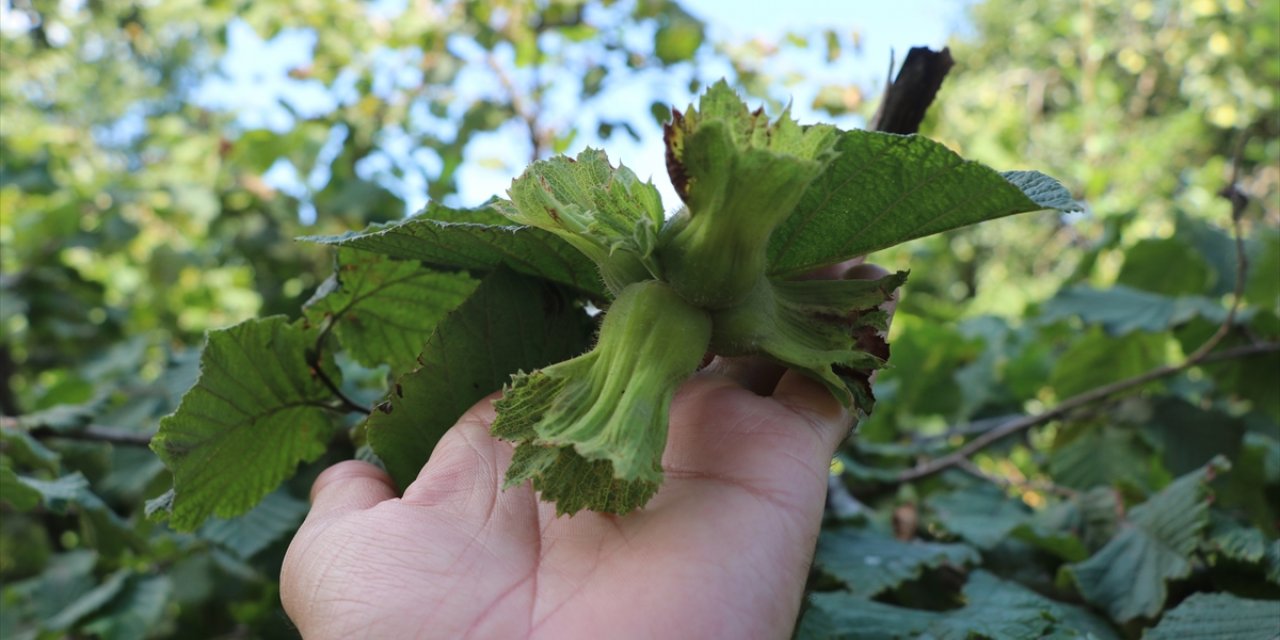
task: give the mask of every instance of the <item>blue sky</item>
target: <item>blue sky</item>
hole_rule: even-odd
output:
[[[723,0],[682,0],[682,6],[707,23],[713,41],[743,41],[757,35],[768,41],[779,41],[790,31],[813,33],[822,28],[860,36],[861,54],[843,57],[835,67],[823,70],[843,82],[853,81],[874,97],[885,78],[892,50],[900,60],[911,46],[941,47],[951,34],[964,29],[964,1],[952,0],[899,0],[895,3],[828,0],[789,0],[785,3]],[[356,99],[353,83],[340,78],[332,92],[315,81],[288,79],[288,69],[306,65],[315,42],[314,34],[307,29],[286,29],[267,42],[242,23],[231,23],[228,32],[229,52],[221,64],[223,78],[209,81],[198,92],[197,100],[207,106],[237,111],[241,127],[287,129],[294,120],[281,102],[303,117],[331,111],[340,102]],[[575,153],[586,145],[604,147],[614,161],[622,161],[643,177],[655,181],[669,210],[677,202],[665,174],[660,130],[647,112],[654,87],[664,83],[649,77],[608,97],[603,108],[638,125],[639,142],[621,134],[601,142],[590,130],[579,136],[568,152]],[[516,126],[477,139],[468,150],[469,159],[486,162],[467,162],[459,175],[459,193],[452,205],[474,206],[505,190],[527,160],[527,148]],[[392,130],[383,140],[387,153],[366,161],[364,171],[387,183],[405,199],[410,213],[425,204],[425,181],[414,172],[406,172],[407,179],[391,179],[392,165],[431,164],[438,159],[415,153],[410,135]],[[301,176],[288,162],[280,162],[268,172],[267,179],[277,187],[304,200],[308,189],[321,189],[329,176],[324,168]],[[822,78],[816,73],[790,88],[794,115],[804,123],[820,119],[809,107]],[[791,69],[805,71],[823,66],[794,52],[775,63]],[[331,155],[339,149],[346,132],[335,132],[321,155]],[[666,88],[678,105],[693,97],[670,81]],[[396,0],[380,0],[377,11],[395,13],[401,4]],[[477,80],[470,89],[476,93],[491,90],[492,80]],[[314,211],[306,204],[300,214],[304,221],[313,219]],[[850,117],[836,123],[849,128],[861,123]],[[581,120],[592,120],[596,114],[581,114]]]

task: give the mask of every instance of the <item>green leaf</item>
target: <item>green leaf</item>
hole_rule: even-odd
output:
[[[112,574],[92,589],[81,595],[51,618],[44,621],[43,626],[51,631],[62,631],[70,628],[79,620],[96,611],[121,592],[130,573],[126,568]]]
[[[1180,477],[1159,493],[1133,509],[1115,537],[1089,559],[1069,566],[1069,570],[1085,599],[1107,611],[1114,620],[1124,622],[1140,617],[1155,617],[1161,610],[1167,596],[1166,581],[1187,577],[1192,570],[1191,555],[1200,542],[1202,532],[1208,522],[1207,482],[1219,471],[1227,467],[1225,460],[1219,459],[1199,470]]]
[[[863,640],[930,638],[938,640],[965,640],[976,637],[998,640],[1019,640],[1061,634],[1067,637],[1086,637],[1088,633],[1101,640],[1118,640],[1119,636],[1105,623],[1083,609],[1048,599],[1014,582],[1002,580],[985,571],[978,570],[970,575],[963,592],[966,605],[959,609],[940,612],[907,608],[860,598],[842,592],[814,594],[811,598],[811,608],[800,622],[797,638],[813,638]]]
[[[81,627],[86,632],[107,640],[130,640],[146,637],[162,618],[174,588],[172,580],[164,575],[144,576],[134,575],[129,577],[124,589],[111,600],[99,614]]]
[[[1225,558],[1249,564],[1260,564],[1266,556],[1267,542],[1266,536],[1257,528],[1244,526],[1234,520],[1215,511],[1211,513],[1211,526],[1203,546],[1207,551],[1218,554]]]
[[[11,481],[6,478],[6,472],[12,473],[7,466],[0,466],[0,491],[12,494],[12,498],[6,496],[20,510],[28,510],[39,504],[53,513],[62,514],[74,513],[78,515],[86,542],[92,544],[103,556],[116,557],[127,548],[137,551],[145,548],[145,544],[129,525],[114,512],[102,499],[89,488],[89,480],[79,471],[49,481],[13,475],[18,486],[8,486]],[[34,495],[36,502],[29,502]]]
[[[1105,290],[1098,290],[1083,285],[1065,288],[1046,304],[1041,317],[1050,322],[1063,318],[1077,316],[1086,324],[1102,326],[1111,336],[1123,336],[1136,331],[1158,332],[1184,324],[1196,318],[1203,318],[1219,324],[1226,316],[1226,310],[1219,302],[1200,296],[1183,296],[1175,298],[1130,288],[1122,285],[1117,285]]]
[[[1056,483],[1066,487],[1082,490],[1125,483],[1139,487],[1147,487],[1150,482],[1147,460],[1147,452],[1141,449],[1133,430],[1107,425],[1081,425],[1071,428],[1078,433],[1066,433],[1072,438],[1064,444],[1055,447],[1049,454],[1047,468]]]
[[[607,285],[616,293],[629,283],[661,276],[661,271],[652,255],[657,243],[657,233],[663,222],[664,216],[660,195],[651,183],[642,182],[632,171],[623,166],[613,167],[604,152],[587,148],[576,159],[560,156],[535,163],[513,182],[509,192],[511,203],[496,201],[493,207],[513,221],[553,233],[580,250],[598,266]]]
[[[1159,444],[1165,467],[1171,474],[1178,476],[1188,473],[1202,466],[1219,454],[1230,460],[1238,460],[1242,448],[1245,431],[1245,421],[1221,412],[1202,409],[1179,398],[1167,397],[1156,402],[1150,419],[1140,427],[1148,441]]]
[[[995,548],[1015,527],[1029,520],[1031,513],[1021,502],[1011,499],[993,485],[976,484],[967,488],[930,496],[925,503],[933,513],[942,527],[983,549]]]
[[[242,559],[250,558],[275,542],[295,532],[310,508],[308,502],[291,497],[284,489],[278,489],[264,498],[259,504],[242,516],[232,519],[211,519],[205,522],[199,532],[200,537],[223,546]]]
[[[704,36],[702,23],[692,18],[680,16],[663,25],[654,34],[654,53],[663,64],[670,65],[692,59],[694,55],[703,42]]]
[[[20,428],[11,428],[7,427],[0,427],[0,443],[6,455],[13,459],[17,465],[29,468],[35,468],[54,473],[58,471],[60,455]]]
[[[1061,356],[1051,376],[1050,382],[1059,398],[1066,398],[1103,385],[1141,374],[1164,363],[1166,359],[1166,339],[1165,335],[1137,333],[1118,338],[1107,335],[1095,328],[1069,347]]]
[[[174,491],[170,515],[170,525],[179,530],[192,531],[211,515],[227,518],[245,513],[293,473],[299,462],[314,460],[322,454],[334,428],[330,412],[333,393],[310,368],[305,357],[316,341],[316,329],[304,329],[280,316],[241,323],[230,328],[211,332],[201,357],[201,374],[195,386],[184,396],[176,412],[163,419],[151,446],[174,474]],[[338,385],[341,376],[329,357],[320,364],[328,378]]]
[[[429,457],[438,440],[466,410],[482,398],[499,389],[519,370],[530,370],[581,354],[588,346],[593,327],[582,309],[574,305],[566,292],[546,282],[500,269],[488,275],[470,297],[441,321],[421,352],[420,367],[398,379],[387,399],[367,420],[369,442],[401,489],[413,481]]]
[[[1036,172],[1020,171],[1001,174],[977,162],[965,160],[941,144],[923,137],[861,131],[843,132],[834,149],[840,154],[806,190],[792,215],[775,230],[769,246],[769,270],[772,275],[795,274],[936,233],[1018,213],[1046,209],[1073,210],[1079,208],[1059,182]]]
[[[318,326],[329,320],[343,347],[361,364],[372,368],[388,363],[394,375],[410,369],[437,324],[447,312],[462,302],[475,289],[477,282],[464,274],[432,271],[418,262],[389,259],[381,255],[344,248],[339,250],[335,272],[320,288],[304,308],[309,319]]]
[[[871,597],[900,584],[920,577],[925,569],[947,566],[960,568],[980,562],[980,555],[974,548],[963,544],[930,543],[918,541],[905,542],[871,530],[846,527],[837,529],[823,529],[818,541],[814,564],[822,571],[843,582],[848,592],[861,597]]]
[[[459,210],[433,205],[417,215],[396,223],[372,226],[364,231],[334,236],[309,236],[304,240],[377,253],[399,259],[422,261],[429,265],[469,270],[489,271],[502,267],[562,284],[598,299],[605,299],[607,294],[595,265],[581,252],[552,233],[531,227],[513,226],[491,206],[473,210]]]
[[[1144,239],[1124,251],[1124,263],[1116,280],[1117,284],[1167,296],[1204,293],[1213,282],[1215,275],[1196,249],[1183,238],[1174,237],[1158,239]]]
[[[7,503],[20,512],[30,511],[42,502],[43,496],[39,490],[30,485],[30,481],[17,475],[6,460],[0,460],[0,502]]]
[[[1244,599],[1225,593],[1202,593],[1193,594],[1176,607],[1165,613],[1159,624],[1144,633],[1143,640],[1212,640],[1220,639],[1243,640],[1273,640],[1280,635],[1280,604],[1275,601]]]

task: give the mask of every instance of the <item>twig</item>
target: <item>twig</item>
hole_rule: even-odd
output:
[[[955,426],[940,434],[926,435],[920,435],[912,438],[912,443],[921,444],[951,439],[952,437],[972,435],[984,432],[999,426],[1008,421],[1021,416],[1023,414],[1012,414],[979,419]]]
[[[895,80],[887,85],[880,106],[870,124],[872,130],[891,133],[904,134],[916,133],[947,74],[954,64],[948,48],[936,51],[923,47],[913,47],[909,51]]]
[[[1047,483],[1039,483],[1028,481],[1017,481],[1009,478],[988,473],[969,460],[965,459],[958,462],[956,466],[967,473],[987,482],[994,484],[1003,488],[1014,488],[1024,492],[1052,493],[1063,497],[1070,498],[1078,496],[1079,492],[1069,488]]]
[[[318,379],[332,392],[341,404],[334,409],[342,409],[367,415],[371,414],[372,410],[357,403],[344,394],[341,390],[325,372],[321,364],[321,358],[323,343],[334,324],[334,317],[330,316],[327,320],[325,325],[318,334],[314,348],[308,351],[306,355],[307,362],[310,372]]]
[[[1280,352],[1280,343],[1273,342],[1239,347],[1201,356],[1198,360],[1193,361],[1189,358],[1179,364],[1160,367],[1137,376],[1099,387],[1070,398],[1050,410],[1014,420],[985,433],[954,452],[919,465],[900,474],[897,479],[898,483],[911,481],[928,476],[966,461],[969,457],[988,446],[1011,435],[1061,416],[1073,410],[1146,383],[1173,375],[1198,364],[1248,357],[1269,353]]]
[[[532,147],[532,162],[540,159],[543,151],[544,141],[538,122],[538,109],[527,102],[525,96],[515,84],[510,75],[494,56],[490,54],[485,61],[494,73],[500,85],[507,94],[514,112],[524,123],[529,131],[529,136]]]

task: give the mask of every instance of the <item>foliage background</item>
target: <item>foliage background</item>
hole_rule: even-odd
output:
[[[144,444],[193,382],[204,332],[260,315],[294,316],[334,267],[330,250],[292,241],[296,236],[341,232],[400,217],[422,197],[456,205],[468,166],[501,163],[483,153],[486,132],[500,132],[532,158],[626,141],[654,124],[623,120],[600,106],[638,84],[657,121],[698,87],[723,75],[775,111],[803,84],[815,111],[839,118],[870,117],[877,88],[831,79],[824,70],[858,59],[856,36],[840,29],[801,31],[780,40],[710,41],[706,25],[674,1],[415,3],[398,15],[379,3],[87,2],[12,2],[5,10],[29,23],[0,35],[0,269],[0,637],[180,636],[292,637],[277,601],[276,576],[289,536],[305,513],[308,482],[328,463],[355,454],[350,438],[335,437],[327,452],[248,514],[181,534],[145,517],[144,503],[167,490],[172,478]],[[972,4],[967,32],[951,44],[957,62],[922,132],[1000,169],[1035,168],[1056,176],[1089,206],[1083,217],[1022,216],[911,243],[873,257],[887,267],[913,270],[893,328],[894,368],[878,379],[878,411],[834,463],[830,520],[818,556],[801,634],[1045,636],[1186,637],[1196,621],[1272,633],[1280,587],[1280,358],[1280,1],[1221,0],[1064,3],[988,0]],[[948,469],[907,481],[902,474],[1021,416],[1034,416],[1081,393],[1167,365],[1170,375],[1016,432]],[[216,83],[242,72],[227,52],[259,39],[290,80],[229,99]],[[380,398],[385,374],[340,360],[349,394],[366,405]],[[1238,264],[1231,203],[1217,193],[1233,183],[1247,198],[1238,225],[1247,266],[1235,315]],[[1179,370],[1180,363],[1216,332],[1237,356]],[[1107,571],[1141,559],[1149,571]]]

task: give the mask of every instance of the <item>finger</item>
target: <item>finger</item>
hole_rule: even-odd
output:
[[[784,366],[766,358],[753,356],[739,357],[728,357],[718,356],[702,370],[729,378],[744,388],[758,395],[764,396],[771,393],[786,370]]]
[[[395,487],[390,477],[381,469],[367,462],[356,460],[347,460],[331,466],[318,476],[312,486],[311,495],[312,506],[307,519],[323,517],[371,508],[382,502],[396,497]]]
[[[825,448],[833,453],[854,426],[852,412],[841,404],[825,386],[816,380],[796,370],[788,370],[781,378],[772,394],[774,400],[800,417],[816,431]]]

